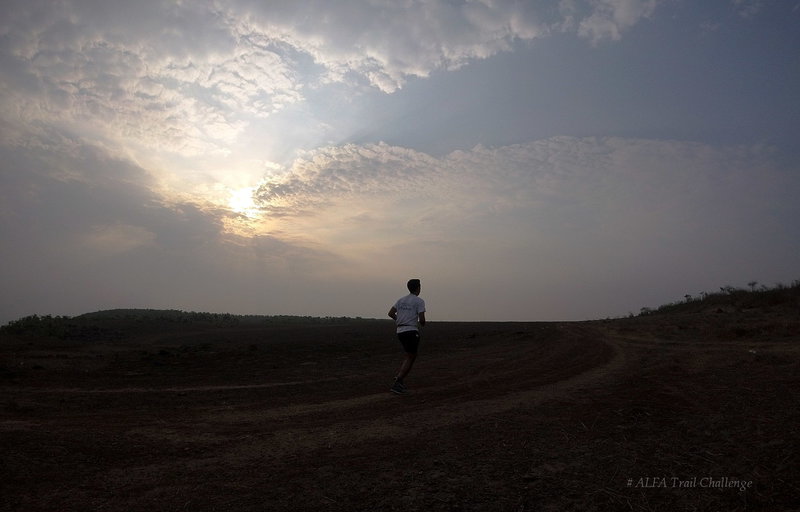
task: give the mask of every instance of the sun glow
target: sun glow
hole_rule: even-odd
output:
[[[230,214],[225,216],[222,220],[225,232],[234,235],[247,238],[259,236],[270,232],[275,228],[275,224],[256,203],[253,196],[258,187],[247,187],[238,189],[228,189],[227,208]]]
[[[249,219],[253,219],[257,217],[259,213],[259,209],[256,204],[253,198],[253,195],[257,187],[246,187],[244,188],[229,191],[228,207],[229,207],[231,211],[244,216]]]

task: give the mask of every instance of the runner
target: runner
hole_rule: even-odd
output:
[[[421,289],[420,279],[410,279],[407,284],[409,294],[399,299],[387,314],[395,320],[397,335],[405,353],[405,358],[402,363],[390,391],[402,395],[409,393],[403,381],[410,371],[417,356],[420,339],[420,327],[425,325],[425,301],[419,297]]]

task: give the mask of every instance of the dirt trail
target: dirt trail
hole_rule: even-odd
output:
[[[266,422],[279,422],[286,428],[295,431],[297,424],[324,425],[306,433],[309,437],[318,439],[317,445],[330,445],[338,436],[324,435],[325,432],[347,431],[341,440],[347,442],[351,437],[372,439],[387,436],[406,436],[439,427],[460,424],[484,417],[505,413],[521,406],[530,407],[542,401],[562,397],[582,387],[595,386],[623,368],[625,355],[598,336],[598,332],[587,328],[569,327],[542,339],[531,340],[529,348],[502,358],[472,351],[454,357],[443,355],[427,362],[428,367],[446,364],[451,369],[473,364],[477,367],[471,371],[479,378],[472,380],[467,374],[455,381],[456,371],[447,372],[447,378],[424,379],[410,396],[399,397],[384,390],[343,399],[254,409],[231,408],[216,408],[207,412],[201,420],[208,424],[251,425],[259,427],[269,424],[272,430],[282,428]]]

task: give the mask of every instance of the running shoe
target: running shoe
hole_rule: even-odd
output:
[[[399,395],[403,395],[408,394],[407,388],[406,387],[403,383],[399,381],[395,381],[393,385],[390,389],[390,391]]]

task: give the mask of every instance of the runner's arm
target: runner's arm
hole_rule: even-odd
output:
[[[425,316],[425,312],[423,311],[424,312],[420,312],[418,316],[419,318],[419,322],[420,326],[425,326],[426,322]]]
[[[388,315],[390,317],[396,321],[397,319],[397,310],[394,306],[389,310]]]

